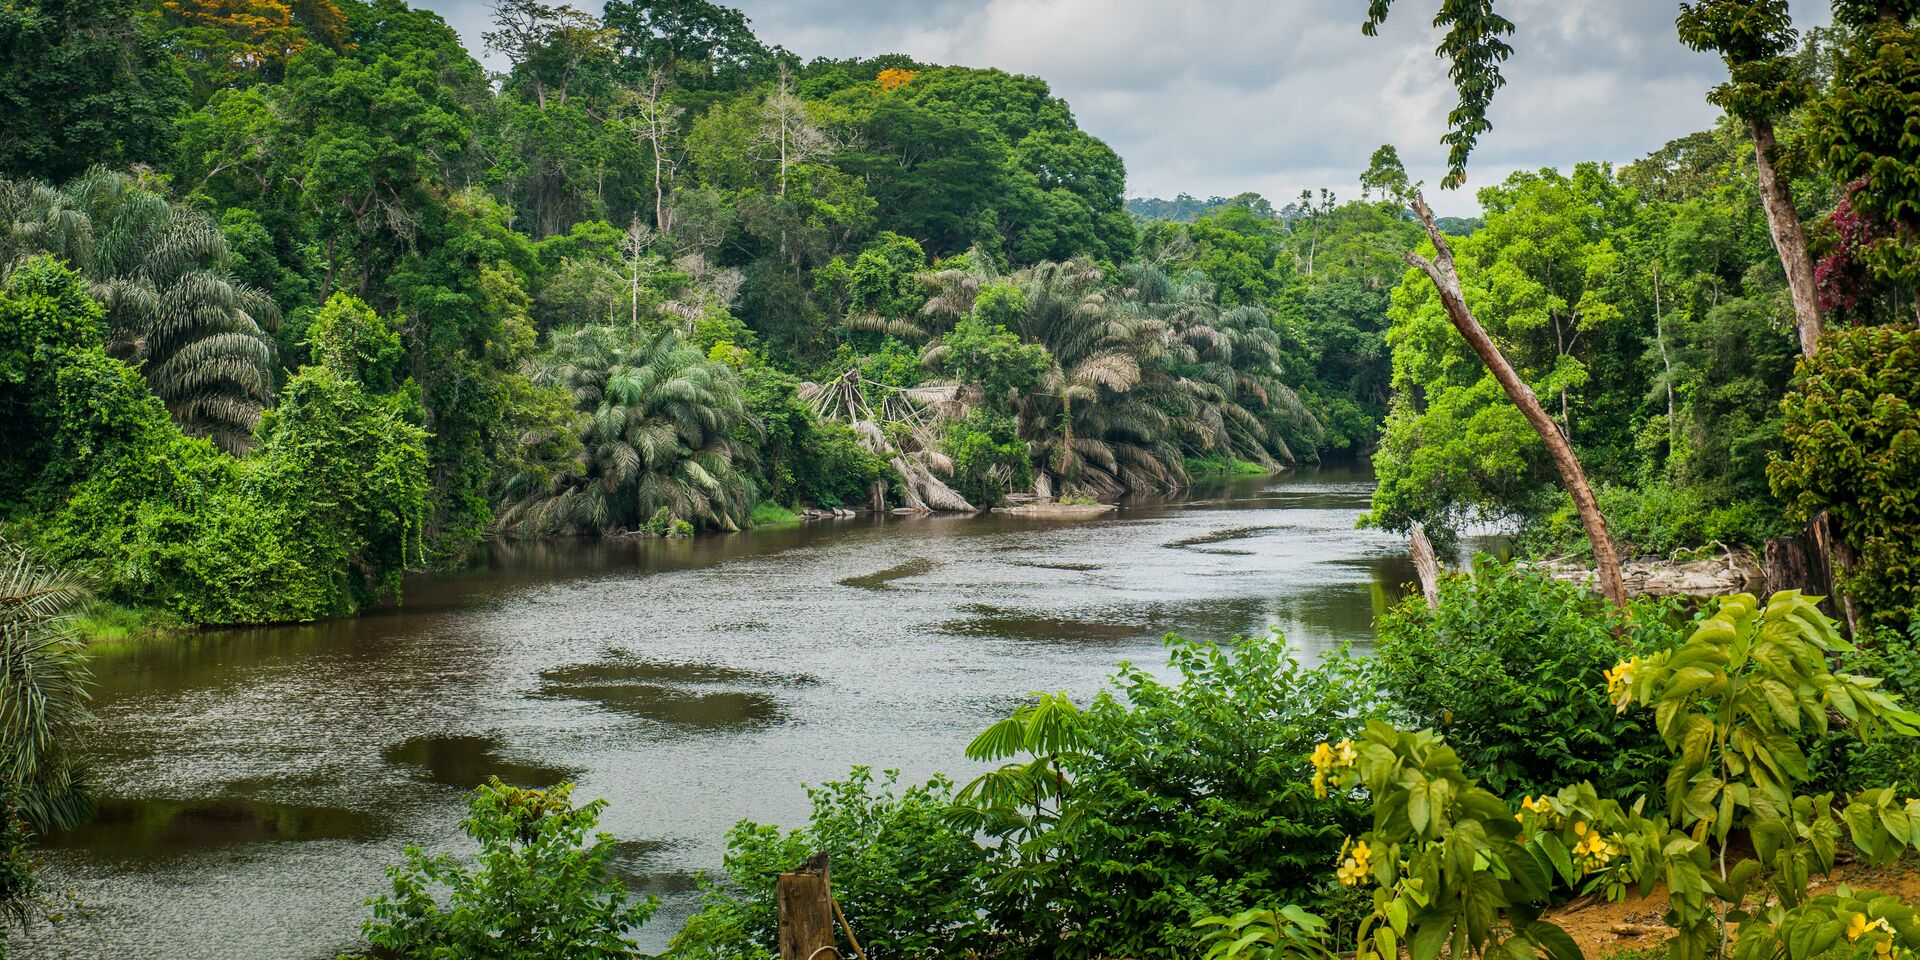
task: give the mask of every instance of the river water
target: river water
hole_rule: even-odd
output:
[[[1373,485],[1365,472],[1332,468],[1206,487],[1177,502],[1133,504],[1096,522],[1045,521],[994,515],[839,520],[682,541],[568,542],[495,549],[472,570],[410,581],[404,604],[343,621],[129,643],[103,650],[95,662],[99,722],[88,746],[101,796],[99,817],[41,850],[49,887],[75,897],[81,908],[55,931],[42,926],[14,945],[20,957],[315,959],[355,947],[364,904],[405,845],[460,851],[464,791],[492,774],[526,785],[572,779],[578,799],[607,798],[602,828],[620,838],[620,870],[666,903],[641,940],[658,950],[695,904],[694,872],[718,868],[726,829],[742,818],[794,826],[809,809],[800,784],[842,778],[853,764],[899,769],[906,780],[972,772],[960,751],[973,734],[1038,689],[1093,694],[1119,660],[1163,666],[1162,633],[1221,639],[1279,628],[1309,659],[1341,644],[1367,645],[1373,616],[1413,575],[1400,538],[1353,528]]]

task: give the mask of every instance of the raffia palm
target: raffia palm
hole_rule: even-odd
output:
[[[33,832],[67,828],[83,820],[90,811],[82,773],[67,749],[89,718],[90,674],[86,665],[85,646],[74,630],[74,614],[89,595],[83,583],[44,563],[19,546],[0,539],[0,792],[12,793],[22,818]]]
[[[499,516],[500,527],[518,533],[615,533],[639,529],[662,507],[675,519],[732,531],[747,525],[757,493],[746,466],[753,448],[736,438],[742,428],[755,429],[733,372],[684,342],[676,331],[663,327],[588,326],[558,335],[538,362],[532,378],[543,386],[562,386],[572,393],[578,413],[575,427],[584,449],[575,467],[539,482],[508,482],[514,498]]]
[[[1022,339],[1046,346],[1055,363],[1040,385],[1018,403],[1021,430],[1033,454],[1042,493],[1075,487],[1106,497],[1132,492],[1166,492],[1187,483],[1183,456],[1231,456],[1277,468],[1295,459],[1286,438],[1318,438],[1321,427],[1284,381],[1282,334],[1264,309],[1256,306],[1220,307],[1214,286],[1198,271],[1173,276],[1153,264],[1127,264],[1109,276],[1089,259],[1041,264],[1012,276],[1025,296],[1025,309],[1011,324]],[[924,313],[947,326],[970,310],[981,288],[980,275],[948,269],[922,278],[932,296]],[[944,348],[937,341],[924,351],[922,360],[935,364]]]
[[[1019,278],[1027,302],[1015,330],[1025,339],[1045,345],[1055,361],[1037,390],[1020,405],[1021,433],[1028,438],[1043,488],[1077,486],[1107,498],[1129,492],[1167,492],[1183,486],[1187,480],[1171,418],[1145,389],[1169,342],[1164,322],[1115,299],[1100,269],[1088,259],[1037,265]]]
[[[140,366],[149,384],[185,431],[209,437],[231,453],[247,449],[260,412],[272,402],[275,349],[265,330],[278,322],[278,310],[268,295],[234,279],[227,269],[228,249],[218,226],[200,212],[173,204],[129,175],[97,168],[59,188],[38,182],[0,180],[0,278],[31,256],[45,253],[61,258],[90,283],[92,293],[108,310],[111,352]]]

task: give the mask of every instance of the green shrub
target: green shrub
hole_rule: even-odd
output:
[[[990,285],[983,289],[972,313],[958,321],[952,330],[944,334],[938,356],[941,370],[958,381],[979,386],[987,405],[997,412],[1010,411],[1021,393],[1037,386],[1052,364],[1045,346],[1024,343],[1000,323],[986,319],[1005,311],[1014,316],[1025,309],[1024,296],[1017,287]]]
[[[1787,501],[1796,520],[1807,521],[1825,510],[1836,524],[1836,532],[1859,556],[1840,578],[1839,589],[1863,609],[1869,624],[1902,630],[1920,615],[1920,566],[1915,563],[1915,544],[1920,542],[1920,326],[1894,325],[1879,327],[1833,329],[1824,334],[1819,352],[1801,361],[1792,388],[1784,399],[1783,451],[1767,468],[1774,494]]]
[[[781,504],[763,500],[756,505],[751,516],[752,526],[759,527],[796,522],[801,516],[792,509]]]
[[[1911,741],[1888,738],[1865,741],[1847,731],[1834,731],[1820,742],[1816,768],[1823,774],[1822,786],[1847,793],[1875,787],[1892,786],[1904,797],[1920,795],[1920,752]],[[1899,695],[1904,703],[1920,702],[1920,619],[1911,623],[1905,635],[1885,627],[1863,639],[1840,659],[1842,668],[1848,673],[1879,678],[1885,691]]]
[[[1026,444],[1019,435],[1017,423],[1010,417],[993,415],[983,410],[976,410],[963,420],[949,422],[941,446],[954,463],[953,477],[955,490],[976,506],[987,507],[997,505],[1008,490],[1032,485],[1033,469]]]
[[[891,476],[891,468],[867,447],[851,428],[841,423],[814,421],[812,428],[802,442],[800,460],[795,468],[794,489],[801,501],[824,507],[835,508],[861,504],[868,499],[873,483]]]
[[[762,496],[768,501],[809,503],[832,508],[865,502],[874,481],[890,474],[887,465],[864,445],[852,429],[841,423],[820,421],[797,395],[798,378],[751,360],[740,368],[743,395],[761,431],[756,435],[748,424],[735,429],[737,438],[758,446]]]
[[[10,514],[27,540],[54,562],[91,574],[107,599],[124,604],[159,607],[190,623],[249,623],[310,619],[347,613],[396,588],[405,570],[420,563],[428,484],[422,413],[411,390],[372,394],[357,377],[380,352],[323,350],[326,330],[345,334],[345,321],[366,319],[339,301],[315,351],[329,362],[304,367],[281,390],[281,406],[262,417],[251,456],[236,460],[203,439],[184,436],[138,372],[69,332],[85,329],[98,310],[73,274],[39,260],[15,272],[0,300],[0,328],[40,338],[28,352],[39,359],[0,382],[0,404],[27,422],[35,438],[8,481],[22,491]],[[380,328],[364,323],[356,328],[372,337]]]
[[[1784,520],[1778,507],[1770,501],[1717,503],[1699,489],[1659,484],[1643,487],[1603,485],[1596,494],[1619,550],[1626,556],[1670,556],[1675,552],[1714,543],[1760,547],[1766,539],[1790,533],[1793,525]],[[1529,521],[1521,535],[1520,549],[1535,555],[1591,555],[1583,525],[1566,494],[1556,494],[1552,511]]]
[[[449,855],[430,856],[410,846],[401,865],[388,869],[393,892],[368,899],[373,915],[362,931],[376,949],[404,958],[460,957],[464,960],[572,960],[578,958],[637,958],[642,956],[626,936],[650,917],[658,904],[653,898],[635,902],[606,865],[616,839],[607,833],[592,834],[605,801],[596,800],[576,808],[570,803],[570,783],[539,791],[506,786],[496,778],[474,791],[462,830],[480,846],[474,868]]]
[[[1670,610],[1653,601],[1635,601],[1626,619],[1588,589],[1519,567],[1483,559],[1471,574],[1443,577],[1438,610],[1429,610],[1420,596],[1410,597],[1379,618],[1376,653],[1384,684],[1408,723],[1442,732],[1493,792],[1512,797],[1539,793],[1576,780],[1591,780],[1603,796],[1624,797],[1657,780],[1667,756],[1652,728],[1639,717],[1621,717],[1607,699],[1603,675],[1624,653],[1652,652],[1676,644],[1681,636]]]
[[[1223,455],[1209,458],[1191,457],[1185,458],[1185,466],[1189,476],[1196,479],[1202,478],[1236,476],[1263,476],[1273,472],[1268,467],[1234,457]]]
[[[1184,958],[1198,955],[1192,919],[1207,913],[1230,913],[1272,901],[1328,905],[1327,863],[1365,811],[1339,798],[1317,799],[1309,785],[1312,752],[1327,725],[1355,728],[1377,709],[1368,667],[1343,655],[1313,668],[1292,659],[1282,638],[1243,638],[1230,647],[1168,637],[1169,657],[1178,681],[1165,683],[1144,669],[1125,664],[1085,712],[1064,714],[1064,696],[1051,701],[1052,725],[1064,730],[1016,745],[1002,738],[1012,726],[1045,714],[1030,708],[975,740],[974,756],[1005,757],[1028,754],[968,788],[972,817],[1000,840],[1001,864],[991,884],[987,908],[1007,941],[1003,957],[1066,958]],[[1058,815],[1032,814],[1034,797]],[[1039,792],[1020,800],[1023,782]]]
[[[783,833],[778,827],[743,821],[729,832],[723,878],[706,880],[702,906],[672,943],[673,955],[691,960],[776,956],[777,916],[774,896],[777,874],[797,868],[816,851],[828,852],[834,895],[871,960],[965,955],[970,951],[988,952],[990,937],[978,906],[990,852],[976,843],[972,831],[951,821],[952,783],[943,777],[899,791],[892,771],[876,783],[871,770],[857,766],[846,780],[807,790],[814,809],[806,827]],[[843,942],[843,956],[853,955]]]

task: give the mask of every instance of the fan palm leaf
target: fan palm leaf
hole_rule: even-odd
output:
[[[0,539],[0,762],[0,787],[14,796],[29,827],[40,832],[71,826],[87,812],[82,780],[68,749],[80,729],[89,719],[90,679],[84,645],[74,630],[74,616],[89,594],[83,583],[45,564],[24,549]]]

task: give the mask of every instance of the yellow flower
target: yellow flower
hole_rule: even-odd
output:
[[[1343,886],[1357,886],[1370,875],[1370,849],[1364,840],[1357,843],[1343,844],[1341,855],[1340,864],[1336,870],[1336,877]]]
[[[1864,914],[1855,914],[1850,918],[1846,933],[1850,941],[1857,940],[1864,935],[1873,932],[1879,932],[1891,935],[1894,930],[1885,918],[1878,918],[1870,922]],[[1890,940],[1886,943],[1890,946]]]
[[[1337,745],[1331,746],[1324,742],[1317,745],[1309,758],[1315,769],[1313,785],[1317,797],[1327,797],[1329,787],[1340,787],[1345,785],[1344,772],[1353,769],[1357,764],[1357,751],[1351,740],[1343,740]]]
[[[1639,659],[1635,657],[1618,663],[1614,668],[1605,671],[1604,675],[1607,682],[1607,691],[1609,698],[1616,706],[1616,712],[1624,712],[1633,700],[1632,686],[1641,665]]]

